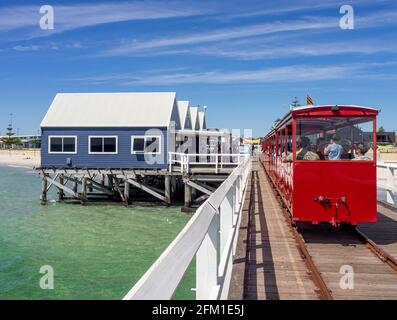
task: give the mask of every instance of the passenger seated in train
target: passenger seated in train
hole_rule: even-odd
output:
[[[353,159],[351,160],[373,160],[365,155],[366,152],[368,152],[368,148],[366,148],[363,144],[360,144],[356,147],[355,151],[356,157]]]
[[[350,160],[353,158],[354,158],[352,150],[352,145],[351,141],[347,139],[345,139],[341,140],[341,143],[340,143],[343,149],[342,156],[341,154],[341,159],[346,160]]]
[[[316,152],[318,155],[320,160],[325,160],[324,150],[327,144],[325,140],[325,138],[321,137],[317,139],[316,144]]]
[[[298,145],[299,145],[299,149],[296,154],[296,160],[318,160],[320,159],[316,152],[310,151],[311,146],[310,143],[310,139],[306,137],[301,137],[301,138]],[[292,154],[291,152],[283,161],[284,162],[292,162]]]
[[[324,149],[324,155],[327,156],[328,156],[328,160],[340,160],[343,152],[343,147],[339,144],[340,138],[338,134],[334,134],[331,139],[331,143]]]

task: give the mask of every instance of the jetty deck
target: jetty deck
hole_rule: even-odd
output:
[[[357,231],[337,229],[327,224],[321,225],[301,224],[298,229],[301,241],[297,241],[293,231],[283,211],[283,207],[276,195],[272,185],[259,161],[254,161],[252,168],[252,173],[248,182],[249,190],[246,195],[236,254],[234,261],[229,299],[262,299],[266,300],[285,299],[397,299],[397,266],[395,260],[397,256],[397,212],[378,204],[378,222],[374,224],[361,224]],[[342,279],[346,270],[352,270],[353,286],[349,287],[343,286]],[[306,257],[303,251],[306,250]]]
[[[253,162],[251,178],[248,182],[251,191],[246,193],[245,202],[249,204],[248,209],[244,213],[246,223],[241,224],[237,253],[234,266],[235,270],[229,295],[229,299],[269,300],[288,299],[300,300],[317,299],[316,288],[311,280],[304,262],[298,249],[290,229],[279,204],[273,193],[271,184],[266,177],[265,173],[258,160]],[[248,233],[241,232],[246,228],[248,229]]]
[[[289,213],[258,158],[245,157],[220,186],[212,192],[175,239],[125,296],[125,300],[140,299],[171,299],[173,293],[179,284],[189,265],[196,263],[196,299],[239,300],[247,299],[262,300],[300,300],[397,299],[397,212],[382,205],[378,205],[378,223],[360,224],[357,229],[347,225],[292,223]],[[185,185],[201,186],[195,182],[185,181]],[[391,184],[387,187],[392,190]]]

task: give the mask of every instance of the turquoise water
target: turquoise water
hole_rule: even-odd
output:
[[[118,206],[85,206],[52,202],[45,206],[39,205],[40,180],[36,174],[25,169],[0,166],[0,299],[121,299],[175,237],[191,217],[182,213],[179,207],[136,207],[126,208]],[[190,299],[195,296],[191,289],[194,285],[194,267],[190,267],[174,297],[176,299]],[[40,288],[40,266],[49,265],[54,269],[54,290],[44,290]]]

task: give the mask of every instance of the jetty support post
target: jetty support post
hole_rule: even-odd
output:
[[[102,185],[104,188],[105,186],[105,175],[103,174],[100,175],[99,184]]]
[[[41,205],[46,205],[47,201],[47,193],[48,183],[46,177],[46,175],[43,171],[42,175],[41,188],[41,195],[40,199],[41,201]]]
[[[74,178],[73,181],[73,186],[72,188],[73,192],[77,193],[78,191],[78,185],[79,183],[77,178]]]
[[[127,179],[126,181],[125,179],[124,186],[124,203],[127,208],[129,204],[130,194],[130,184]]]
[[[187,210],[190,208],[191,204],[192,193],[192,189],[186,182],[184,185],[184,209]]]
[[[171,176],[169,175],[165,175],[165,201],[168,207],[169,206],[171,205],[171,192],[172,194],[171,187]]]
[[[87,179],[88,178],[84,177],[82,179],[82,185],[81,200],[81,204],[83,204],[84,205],[87,200]]]
[[[65,194],[64,193],[63,189],[59,188],[58,189],[58,197],[59,201],[63,201],[64,199]],[[61,174],[59,176],[59,183],[62,185],[64,185],[64,176],[65,175]]]

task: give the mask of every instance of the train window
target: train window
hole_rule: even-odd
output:
[[[328,118],[298,118],[296,124],[296,139],[297,143],[296,160],[373,160],[373,148],[374,144],[373,135],[373,118],[365,117],[330,117]]]

